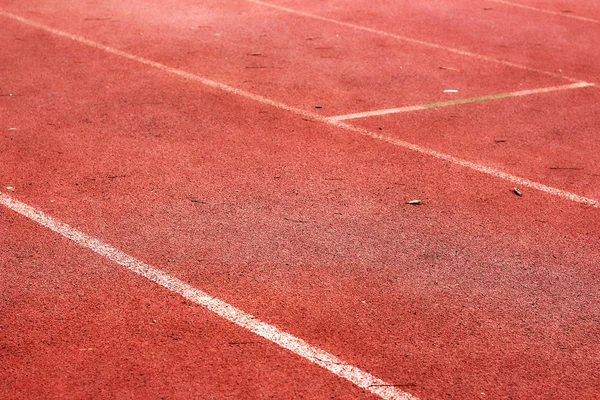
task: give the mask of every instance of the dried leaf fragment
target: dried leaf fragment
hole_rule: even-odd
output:
[[[461,71],[459,69],[445,66],[439,66],[438,68],[442,70]]]

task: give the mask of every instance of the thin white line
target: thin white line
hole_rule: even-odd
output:
[[[579,82],[566,85],[541,88],[504,93],[487,95],[469,98],[458,99],[433,103],[395,108],[376,110],[349,114],[327,117],[327,121],[337,121],[354,119],[391,114],[408,112],[459,105],[471,103],[476,103],[514,97],[518,97],[536,94],[594,86],[594,84],[586,82]]]
[[[500,59],[446,46],[436,43],[413,38],[392,33],[352,23],[345,22],[314,14],[257,0],[245,0],[251,3],[310,18],[331,23],[350,28],[364,31],[379,35],[393,38],[407,42],[429,47],[443,50],[464,56],[475,58],[499,64],[545,75],[564,79],[573,82],[578,82],[582,80],[574,78],[548,71],[537,69],[516,63],[505,61]]]
[[[47,26],[1,10],[0,15],[17,20],[23,23],[90,46],[161,70],[215,88],[247,98],[300,115],[307,118],[364,135],[393,145],[411,150],[466,167],[486,174],[528,187],[536,189],[552,195],[594,207],[598,207],[598,201],[566,191],[548,186],[523,178],[518,177],[489,167],[471,162],[446,154],[414,144],[379,134],[338,121],[332,121],[323,116],[296,108],[264,97],[192,74],[160,63],[136,56],[102,44],[56,29]],[[578,80],[577,84],[584,84]]]
[[[506,1],[502,0],[488,0],[488,1],[507,5],[521,8],[536,11],[554,15],[558,15],[562,16],[583,21],[595,23],[600,23],[600,21],[598,20],[571,14],[569,13],[553,11],[516,3]]]
[[[10,18],[34,27],[51,33],[89,46],[106,52],[115,55],[144,64],[183,78],[198,82],[204,85],[248,98],[261,103],[269,105],[311,118],[318,115],[261,96],[221,83],[175,68],[141,57],[119,50],[113,47],[104,45],[81,36],[69,33],[22,17],[0,9],[0,15]]]
[[[28,205],[0,192],[0,204],[49,229],[155,283],[211,311],[221,317],[292,352],[346,380],[387,400],[417,400],[417,398],[354,366],[346,364],[343,360],[267,323],[259,320],[253,316],[188,284],[125,253],[98,239],[81,232],[47,215],[42,211]]]
[[[343,122],[335,121],[328,121],[333,125],[348,130],[356,132],[368,137],[388,143],[455,164],[489,175],[526,187],[534,189],[572,201],[596,208],[600,208],[600,204],[597,200],[589,198],[556,188],[544,185],[540,183],[504,172],[491,167],[472,162],[427,148],[408,142],[369,131]]]
[[[418,111],[427,109],[426,105],[416,105],[412,106],[407,106],[395,108],[377,110],[355,113],[340,115],[332,116],[325,118],[329,121],[338,121],[356,119],[390,114],[410,112]]]

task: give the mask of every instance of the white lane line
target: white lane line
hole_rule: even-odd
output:
[[[593,19],[576,15],[569,12],[561,12],[544,9],[517,3],[501,0],[486,0],[488,1],[506,5],[517,7],[521,8],[554,15],[558,15],[562,16],[583,21],[595,23],[600,23],[600,21]]]
[[[568,200],[596,208],[600,208],[600,202],[597,200],[578,195],[564,190],[552,187],[524,178],[519,177],[496,169],[491,167],[472,162],[447,154],[398,139],[380,134],[339,121],[328,121],[333,125],[381,141],[445,161],[498,178],[526,187],[534,189]]]
[[[327,121],[337,121],[354,119],[408,112],[445,107],[472,103],[476,103],[514,97],[519,97],[537,94],[594,86],[594,84],[586,82],[580,82],[566,85],[541,88],[504,93],[480,96],[469,98],[457,99],[439,102],[410,106],[369,111],[335,116],[327,117]]]
[[[572,201],[598,208],[598,201],[556,188],[551,187],[479,164],[468,161],[411,143],[383,135],[350,125],[344,122],[328,120],[326,117],[294,107],[239,89],[181,70],[144,58],[92,41],[80,36],[71,34],[24,18],[1,10],[0,15],[19,21],[23,23],[104,51],[134,61],[141,63],[178,76],[198,82],[204,85],[231,93],[265,104],[294,113],[301,116],[353,132],[400,147],[421,153],[483,173],[531,188]]]
[[[261,96],[221,83],[175,68],[170,67],[164,64],[157,62],[122,51],[110,46],[104,45],[81,36],[57,29],[51,27],[5,11],[0,9],[0,15],[51,33],[109,53],[118,56],[150,66],[171,74],[179,76],[183,78],[198,82],[204,85],[231,93],[248,98],[261,103],[269,105],[311,118],[317,115]]]
[[[417,398],[378,378],[354,366],[347,364],[343,360],[267,323],[259,320],[255,317],[186,283],[127,254],[96,238],[75,229],[70,226],[47,215],[42,211],[28,205],[0,192],[0,204],[80,245],[177,294],[211,311],[219,316],[284,348],[350,382],[387,400],[417,400]]]
[[[345,22],[311,13],[294,9],[273,4],[259,0],[245,0],[251,3],[275,9],[289,13],[306,17],[338,25],[379,35],[393,38],[407,42],[420,45],[443,50],[457,54],[499,64],[545,75],[564,79],[573,82],[580,82],[580,79],[570,77],[560,74],[548,71],[537,69],[520,64],[507,61],[496,58],[446,46],[439,44],[392,33],[352,23]]]

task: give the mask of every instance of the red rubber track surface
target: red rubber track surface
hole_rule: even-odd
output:
[[[438,49],[433,49],[290,14],[240,0],[230,2],[214,1],[187,1],[177,2],[176,7],[166,2],[128,2],[114,1],[81,5],[79,1],[60,2],[59,6],[42,6],[36,7],[50,25],[135,54],[305,109],[315,110],[315,105],[322,105],[321,114],[330,115],[447,100],[457,96],[442,91],[460,88],[460,97],[467,97],[564,84],[564,80],[488,62],[474,63],[469,58]],[[23,15],[35,16],[28,4],[18,3],[10,9]],[[460,74],[452,70],[442,70],[439,66],[460,69]]]
[[[600,198],[600,144],[598,140],[598,128],[600,124],[600,90],[594,87],[534,95],[517,100],[512,98],[467,105],[357,119],[351,123],[401,139],[421,144],[427,147],[509,172],[596,199]],[[552,110],[552,115],[548,116],[548,110]]]
[[[530,189],[516,197],[509,182],[195,83],[0,16],[1,81],[0,190],[187,282],[422,399],[600,398],[599,209]],[[340,378],[144,280],[7,209],[1,208],[0,398],[376,398]],[[448,100],[443,90],[456,88],[465,97],[566,84],[559,78],[417,46],[240,1],[165,4],[150,2],[2,2],[2,9],[102,43],[304,109],[332,115]],[[598,200],[598,87],[350,121],[354,124]],[[287,6],[403,34],[579,78],[598,83],[597,25],[497,4],[484,12],[487,2],[435,1],[418,3],[279,3]],[[525,26],[517,22],[534,18],[544,23]],[[413,198],[423,200],[421,207],[404,204]],[[539,37],[548,45],[543,51],[534,46]],[[572,32],[586,39],[566,42]]]
[[[552,0],[516,0],[510,2],[512,3],[528,7],[538,8],[550,12],[561,13],[568,18],[572,16],[590,19],[600,20],[600,5],[596,2],[582,2],[574,0],[562,0],[558,1]]]
[[[141,280],[54,234],[19,217],[4,214],[0,224],[3,234],[1,241],[3,271],[0,282],[2,286],[2,384],[1,396],[5,399],[49,398],[320,398],[332,396],[336,398],[367,397],[357,388],[340,382],[331,374],[323,374],[320,368],[293,357],[285,351],[230,324],[166,291],[157,290],[154,284]]]
[[[599,83],[600,66],[597,60],[600,55],[600,25],[567,18],[561,15],[552,15],[487,1],[455,0],[450,1],[436,0],[419,2],[405,1],[394,2],[378,1],[374,7],[372,2],[367,0],[348,2],[341,1],[325,2],[312,0],[300,2],[281,1],[277,3],[324,16],[390,32],[525,65],[542,70],[563,74]],[[580,2],[584,8],[589,2]],[[470,64],[469,60],[464,60],[464,64]],[[599,6],[595,6],[596,14]]]

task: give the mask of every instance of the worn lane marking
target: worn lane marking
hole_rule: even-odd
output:
[[[0,10],[0,15],[19,21],[23,23],[46,31],[130,60],[135,61],[184,78],[227,92],[300,115],[306,118],[321,122],[339,128],[358,133],[365,136],[449,162],[489,175],[531,188],[568,200],[598,208],[599,201],[556,188],[544,185],[540,183],[513,175],[490,167],[465,160],[408,142],[383,135],[339,121],[330,120],[323,116],[307,111],[221,83],[141,57],[93,41],[80,36],[71,34],[19,16]],[[579,80],[577,84],[583,84]]]
[[[476,103],[513,97],[518,97],[536,94],[594,86],[594,84],[586,82],[579,82],[572,84],[534,89],[513,92],[488,95],[431,103],[420,105],[369,111],[342,115],[327,117],[327,121],[338,121],[362,118],[391,114],[424,110],[459,105],[472,103]]]
[[[420,45],[443,50],[464,56],[470,57],[507,66],[563,79],[573,82],[580,82],[580,79],[570,77],[560,74],[548,71],[537,69],[520,64],[507,61],[496,58],[475,53],[439,44],[392,33],[352,23],[345,22],[311,13],[298,10],[273,4],[259,0],[245,0],[251,3],[310,18],[354,29],[368,32],[379,35],[393,38],[407,42]]]
[[[253,316],[188,284],[125,253],[98,239],[75,229],[70,226],[47,215],[42,211],[28,205],[0,192],[0,204],[80,245],[177,294],[211,311],[219,316],[284,348],[350,382],[361,388],[388,400],[417,400],[417,398],[354,366],[349,365],[337,357],[269,324],[259,320]]]
[[[488,1],[501,4],[517,7],[544,13],[566,17],[583,21],[595,23],[600,23],[600,21],[593,19],[576,15],[569,13],[555,11],[543,9],[535,7],[507,1],[501,0],[486,0]]]

